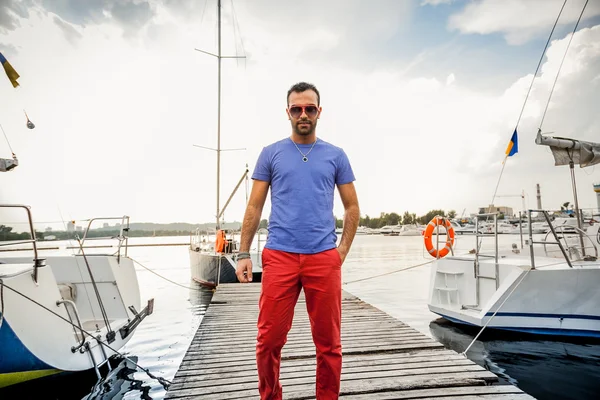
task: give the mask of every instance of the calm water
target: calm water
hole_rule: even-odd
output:
[[[344,289],[405,322],[457,352],[462,352],[478,332],[471,329],[462,329],[439,319],[426,308],[430,270],[429,265],[391,274],[390,273],[431,259],[423,253],[422,237],[358,236],[343,268]],[[154,313],[138,327],[132,339],[122,351],[154,375],[172,380],[212,296],[212,292],[199,290],[190,280],[188,253],[185,246],[167,247],[130,247],[129,256],[156,272],[182,285],[193,288],[182,288],[164,280],[141,267],[137,269],[142,299],[155,298]],[[503,333],[485,333],[469,352],[469,358],[539,399],[596,399],[600,390],[600,342],[552,341]],[[0,392],[0,399],[162,399],[166,392],[158,381],[135,369],[135,365],[123,360],[108,381],[97,386],[94,372],[70,374],[34,383],[24,384]],[[129,243],[187,243],[188,237],[175,238],[134,238]],[[475,246],[474,238],[470,236],[459,237],[457,252],[462,254]],[[519,241],[518,236],[500,236],[501,243],[508,246]],[[486,239],[483,246],[493,246],[493,240]],[[361,280],[381,274],[387,274],[376,278]]]

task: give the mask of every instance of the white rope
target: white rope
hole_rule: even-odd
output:
[[[132,258],[131,259],[132,261],[140,266],[145,269],[159,277],[175,285],[186,289],[193,290],[201,291],[203,289],[191,287],[180,284],[172,280],[171,280],[160,274],[145,266],[139,262]]]
[[[524,275],[523,274],[519,282],[515,286],[489,319],[484,325],[465,350],[460,354],[466,357],[466,354],[479,337],[483,332],[499,311],[512,294],[523,281],[528,274],[532,270],[531,266]]]
[[[14,152],[13,150],[6,134],[1,124],[0,125],[0,129],[1,129],[3,133],[9,148],[9,149],[14,156]]]
[[[372,279],[383,276],[389,275],[400,272],[412,269],[429,264],[437,260],[434,259],[423,263],[414,265],[396,270],[368,277],[355,280],[346,282],[343,283],[343,285],[359,282]]]
[[[518,284],[513,288],[505,300],[501,303],[499,307],[493,314],[488,321],[482,328],[475,338],[472,341],[469,345],[461,354],[466,357],[466,353],[474,343],[495,316],[497,313],[512,294],[532,269],[531,266],[527,271],[522,277]],[[556,263],[546,264],[538,268],[543,268],[557,265],[564,264],[564,260]]]

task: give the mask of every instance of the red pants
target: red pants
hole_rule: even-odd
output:
[[[306,255],[267,249],[263,250],[262,288],[259,303],[258,333],[256,351],[260,395],[262,400],[282,400],[282,387],[279,380],[280,370],[281,350],[287,340],[287,334],[292,325],[294,310],[301,288],[304,289],[307,309],[310,321],[313,340],[316,347],[317,366],[316,377],[316,399],[321,400],[338,399],[339,393],[342,362],[341,335],[341,259],[336,248],[319,253]]]

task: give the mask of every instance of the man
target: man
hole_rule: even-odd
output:
[[[279,379],[281,351],[292,323],[294,310],[301,288],[304,290],[317,357],[316,396],[319,400],[338,399],[342,361],[341,338],[341,266],[348,253],[357,229],[359,218],[359,206],[353,182],[355,178],[347,156],[342,149],[317,138],[316,125],[322,111],[319,92],[315,86],[302,82],[291,87],[287,95],[287,115],[292,127],[291,136],[265,147],[260,154],[253,176],[253,186],[244,218],[236,273],[240,282],[252,281],[252,264],[248,253],[270,186],[272,207],[268,229],[268,239],[262,254],[263,266],[256,351],[260,395],[263,400],[282,400],[282,389]],[[343,234],[339,244],[336,248],[335,219],[333,213],[334,193],[336,184],[345,209]]]

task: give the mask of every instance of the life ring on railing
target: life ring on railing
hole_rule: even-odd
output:
[[[218,253],[223,253],[225,250],[225,246],[227,245],[227,241],[226,239],[224,230],[218,230],[216,235],[215,250]]]
[[[453,228],[450,222],[447,218],[436,216],[429,222],[424,232],[424,238],[426,250],[435,258],[442,258],[446,256],[454,245],[455,241],[455,233]],[[447,238],[445,245],[445,247],[439,250],[434,247],[432,238],[434,230],[438,226],[444,226],[446,230],[446,234]]]

